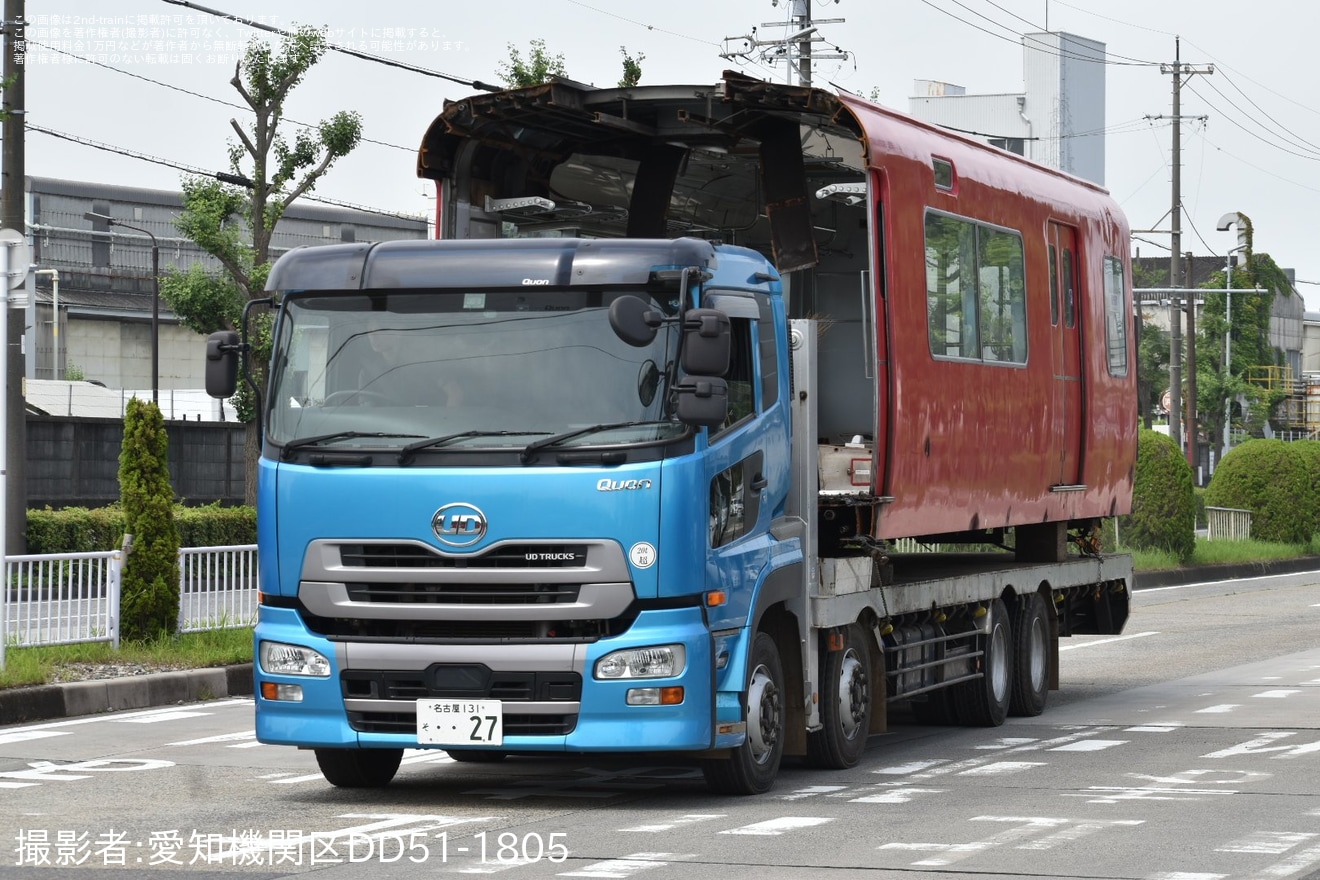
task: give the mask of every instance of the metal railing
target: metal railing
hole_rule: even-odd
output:
[[[124,553],[119,550],[99,552],[5,556],[5,582],[0,597],[0,669],[4,669],[6,648],[108,641],[118,649],[120,636],[119,617]],[[179,631],[188,632],[253,626],[257,607],[257,553],[255,544],[179,549]]]
[[[1207,507],[1207,529],[1206,540],[1250,540],[1252,513],[1248,510],[1212,507]]]
[[[179,553],[180,573],[180,607],[178,626],[180,633],[252,626],[256,620],[258,583],[256,545],[229,545],[214,547],[180,549]]]

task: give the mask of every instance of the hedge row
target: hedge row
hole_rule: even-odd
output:
[[[1126,545],[1137,549],[1160,550],[1173,553],[1181,562],[1192,558],[1195,545],[1196,501],[1192,471],[1184,456],[1172,439],[1161,433],[1149,430],[1140,430],[1138,438],[1138,453],[1131,514],[1118,518],[1119,535]]]
[[[96,552],[120,548],[125,530],[125,515],[119,504],[106,507],[29,510],[27,514],[27,552],[31,554],[53,554],[77,552]],[[256,543],[256,511],[250,507],[222,507],[218,505],[199,507],[186,507],[179,505],[174,508],[174,518],[178,529],[180,546],[185,548],[251,544]]]
[[[1232,449],[1220,462],[1206,490],[1205,499],[1208,506],[1250,510],[1252,514],[1251,538],[1262,541],[1295,544],[1308,544],[1320,527],[1320,441],[1288,441],[1256,439]]]

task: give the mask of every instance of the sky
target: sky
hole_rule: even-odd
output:
[[[1052,29],[1103,42],[1110,56],[1106,86],[1106,184],[1136,230],[1168,230],[1172,191],[1172,76],[1160,70],[1176,58],[1202,72],[1187,79],[1181,91],[1183,251],[1222,256],[1237,244],[1234,233],[1216,231],[1218,218],[1239,211],[1253,222],[1255,250],[1294,270],[1309,310],[1320,311],[1320,77],[1313,66],[1320,5],[1313,0],[1066,0],[810,0],[820,37],[814,52],[847,56],[817,62],[814,85],[876,97],[879,103],[906,112],[915,79],[961,84],[969,94],[1019,93],[1023,88],[1021,33]],[[26,108],[30,127],[27,137],[27,175],[177,191],[184,168],[226,171],[231,118],[247,120],[230,80],[248,40],[275,36],[164,0],[27,0]],[[610,88],[621,76],[623,51],[641,59],[642,84],[712,84],[726,68],[778,82],[793,82],[787,66],[759,56],[724,58],[721,53],[744,48],[744,36],[766,41],[785,35],[793,0],[490,0],[462,3],[323,0],[206,0],[208,9],[286,29],[308,24],[326,28],[331,43],[462,80],[500,84],[499,72],[513,45],[525,56],[531,40],[542,39],[575,80]],[[434,186],[416,176],[416,147],[445,102],[475,93],[472,86],[330,51],[285,106],[288,120],[313,124],[347,108],[361,113],[366,141],[334,167],[314,194],[343,203],[397,213],[434,215]],[[1140,257],[1168,256],[1169,234],[1137,232],[1132,245]]]

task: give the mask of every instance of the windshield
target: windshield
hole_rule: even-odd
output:
[[[584,290],[579,288],[502,291],[422,291],[295,295],[287,296],[274,343],[269,404],[269,437],[276,445],[333,449],[405,449],[524,448],[540,438],[552,438],[557,447],[619,445],[669,439],[686,431],[666,410],[665,373],[676,349],[677,331],[667,324],[648,347],[633,347],[620,340],[609,326],[609,304],[622,295],[640,295],[638,290]],[[673,313],[675,301],[653,302],[662,312]]]

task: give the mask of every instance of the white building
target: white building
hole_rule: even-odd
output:
[[[969,95],[965,87],[929,80],[917,80],[914,86],[915,96],[909,100],[909,112],[917,118],[980,137],[996,146],[1103,185],[1105,170],[1105,44],[1063,32],[1037,32],[1023,35],[1023,89],[1022,93]]]

